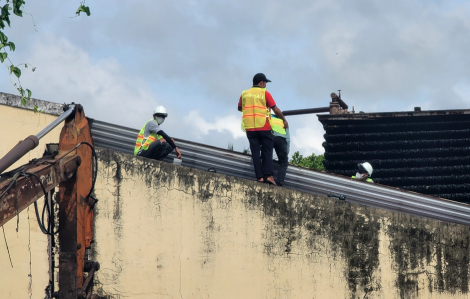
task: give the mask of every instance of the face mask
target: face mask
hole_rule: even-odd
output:
[[[156,120],[159,125],[160,125],[164,122],[165,118],[166,117],[156,117]]]
[[[355,176],[357,180],[358,179],[362,179],[364,175],[358,172],[357,172]]]

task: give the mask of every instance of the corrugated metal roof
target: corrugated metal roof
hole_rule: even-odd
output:
[[[355,171],[357,163],[368,161],[374,168],[373,178],[376,182],[417,192],[445,198],[470,204],[470,110],[460,110],[412,111],[408,112],[364,113],[329,115],[317,115],[322,123],[326,132],[324,136],[325,159],[324,164],[327,170],[334,173],[346,175]]]
[[[470,206],[460,203],[378,184],[373,184],[354,180],[344,176],[301,168],[289,165],[284,186],[288,188],[325,196],[329,194],[345,195],[347,201],[379,208],[456,223],[470,225]],[[240,153],[175,138],[175,140],[183,155],[183,166],[204,170],[214,168],[219,173],[254,180],[254,172],[250,155]],[[96,120],[90,120],[94,145],[132,154],[138,130],[120,126]],[[174,157],[173,153],[167,157],[167,162],[171,162]]]

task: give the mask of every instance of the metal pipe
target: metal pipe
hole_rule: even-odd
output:
[[[340,105],[343,109],[348,109],[348,105],[339,97],[336,99]]]
[[[340,106],[344,109],[348,109],[348,105],[341,99],[341,95],[339,90],[339,96],[334,93],[331,93],[331,97],[333,102],[338,102]]]
[[[39,132],[36,136],[39,140],[40,139],[43,137],[56,127],[64,120],[74,111],[75,107],[75,105],[69,105],[67,110],[63,113],[55,120],[51,123],[45,128]]]
[[[21,158],[27,153],[39,145],[39,140],[57,126],[72,113],[75,108],[75,105],[68,105],[69,108],[55,120],[44,129],[35,136],[33,135],[28,136],[25,140],[21,141],[7,153],[4,157],[0,159],[0,174],[3,172]]]
[[[318,108],[311,108],[305,109],[291,110],[283,111],[284,116],[300,115],[305,114],[317,113],[328,112],[330,111],[330,107],[322,107]]]

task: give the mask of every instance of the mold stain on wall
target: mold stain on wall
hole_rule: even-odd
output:
[[[349,293],[349,298],[382,298],[385,292],[396,292],[402,298],[418,298],[423,294],[458,295],[468,295],[469,245],[470,232],[463,226],[391,212],[282,188],[270,187],[254,182],[143,159],[100,149],[99,154],[100,162],[110,169],[115,190],[113,194],[115,206],[113,216],[123,217],[119,206],[122,180],[144,180],[148,188],[182,193],[184,198],[192,200],[193,210],[198,212],[196,221],[202,221],[202,230],[199,237],[202,243],[200,267],[204,268],[217,261],[213,258],[220,249],[223,236],[228,237],[227,230],[237,228],[222,228],[231,220],[216,217],[220,211],[230,211],[236,207],[234,201],[241,201],[247,215],[259,215],[265,225],[260,242],[264,255],[275,264],[281,260],[285,265],[296,258],[312,265],[327,262],[338,269],[330,269],[332,273],[339,273]],[[395,290],[386,289],[383,274],[392,271]],[[390,256],[392,269],[384,269],[380,262],[380,255]],[[304,278],[314,283],[321,273]],[[389,252],[380,252],[381,248],[386,248]],[[159,260],[166,258],[156,253]],[[287,288],[280,293],[290,292]],[[381,235],[386,234],[386,238],[381,239]]]

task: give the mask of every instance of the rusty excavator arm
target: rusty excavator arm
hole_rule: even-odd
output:
[[[99,263],[88,260],[88,252],[93,242],[93,207],[97,201],[92,195],[97,172],[97,164],[96,155],[94,151],[90,128],[81,105],[72,104],[64,106],[64,113],[37,135],[32,135],[20,142],[0,160],[0,226],[2,226],[40,198],[47,195],[50,191],[59,186],[59,281],[59,290],[54,293],[54,281],[52,281],[49,297],[54,298],[92,298],[94,273],[99,269]],[[4,171],[28,152],[37,146],[40,138],[64,121],[64,125],[61,132],[57,151],[52,154],[39,159],[34,159],[27,164],[8,172]],[[41,229],[50,236],[53,243],[54,232]],[[50,271],[55,271],[52,266]]]

